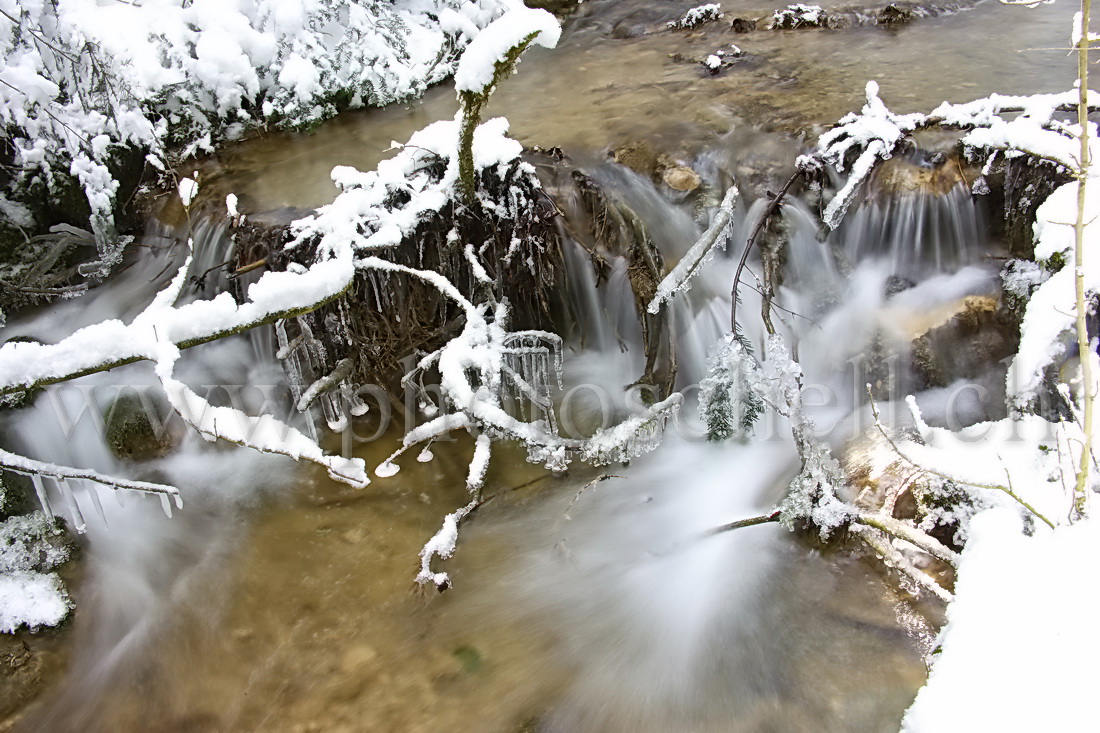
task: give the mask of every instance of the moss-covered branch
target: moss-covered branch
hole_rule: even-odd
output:
[[[460,127],[458,152],[459,162],[459,182],[461,193],[468,204],[474,204],[476,191],[476,181],[473,154],[473,143],[474,133],[481,121],[482,112],[496,86],[513,72],[520,57],[541,32],[535,31],[526,36],[518,45],[514,46],[495,64],[493,76],[489,84],[477,91],[460,91],[458,95],[462,110],[462,122]]]

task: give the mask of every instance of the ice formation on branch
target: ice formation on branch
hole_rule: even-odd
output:
[[[140,360],[152,360],[173,409],[208,439],[223,439],[262,451],[278,453],[323,464],[334,478],[359,486],[369,483],[361,460],[327,456],[312,440],[268,415],[255,418],[228,407],[213,407],[175,377],[173,371],[183,348],[210,341],[313,308],[340,295],[349,285],[355,270],[350,246],[334,247],[305,272],[268,272],[249,288],[247,301],[238,305],[229,293],[179,306],[175,303],[186,281],[190,257],[171,282],[129,325],[113,320],[85,327],[57,344],[9,343],[0,348],[0,394],[48,384]],[[121,481],[106,478],[104,483],[123,486]]]
[[[656,293],[647,307],[649,313],[654,314],[678,292],[685,291],[690,287],[690,280],[711,258],[715,249],[724,248],[729,235],[729,228],[740,191],[732,185],[726,192],[710,226],[707,230],[657,286]]]
[[[823,221],[831,230],[837,227],[859,190],[860,185],[879,160],[889,159],[898,143],[927,119],[923,114],[897,115],[889,111],[878,95],[878,84],[870,80],[866,87],[867,100],[861,112],[847,115],[833,129],[821,136],[815,152],[797,159],[799,168],[806,171],[818,170],[824,165],[831,165],[842,172],[848,167],[849,154],[857,154],[846,182],[829,203],[823,215]]]

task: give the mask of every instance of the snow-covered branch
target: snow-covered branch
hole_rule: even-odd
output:
[[[655,295],[647,307],[649,313],[654,314],[677,293],[690,287],[690,280],[711,257],[716,247],[724,247],[728,236],[728,230],[739,194],[737,186],[730,186],[719,207],[709,228],[681,259],[659,284]]]
[[[167,170],[170,156],[186,157],[242,135],[249,127],[298,128],[314,125],[345,107],[379,106],[418,95],[453,73],[460,50],[497,16],[519,4],[516,0],[353,2],[349,0],[248,0],[227,4],[219,0],[144,0],[138,3],[73,0],[63,3],[34,3],[0,0],[0,114],[14,150],[14,165],[23,171],[10,191],[1,192],[3,208],[21,227],[33,226],[34,195],[26,195],[25,186],[38,178],[52,191],[60,190],[66,179],[75,178],[86,195],[100,252],[87,274],[102,275],[122,257],[114,231],[113,214],[120,183],[114,177],[120,152],[137,150],[156,170]]]
[[[800,170],[815,172],[828,165],[840,172],[848,171],[848,178],[827,206],[823,218],[825,224],[832,229],[839,225],[851,203],[858,194],[862,183],[878,163],[892,157],[899,143],[916,130],[933,127],[969,130],[960,141],[969,151],[1005,151],[1011,156],[1029,154],[1072,170],[1076,168],[1079,157],[1076,127],[1059,119],[1058,115],[1074,110],[1078,94],[1075,90],[1060,93],[1025,96],[995,95],[963,104],[943,103],[929,114],[914,113],[902,115],[891,112],[880,99],[878,84],[872,81],[867,84],[867,100],[862,111],[842,118],[833,129],[822,135],[814,151],[797,160]],[[1100,99],[1095,92],[1088,92],[1090,109],[1100,109]]]

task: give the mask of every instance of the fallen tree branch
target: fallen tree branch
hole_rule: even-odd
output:
[[[959,555],[926,533],[894,518],[871,512],[859,512],[852,518],[853,524],[870,527],[897,538],[907,541],[922,550],[956,568],[959,563]]]
[[[657,314],[662,305],[670,301],[675,294],[685,288],[685,284],[689,282],[708,259],[716,245],[723,240],[730,223],[735,205],[739,196],[739,190],[735,185],[731,185],[724,196],[712,224],[700,238],[679,261],[669,274],[665,276],[658,285],[656,294],[648,305],[647,310],[650,314]]]
[[[731,522],[711,529],[704,532],[699,538],[703,538],[717,535],[725,532],[767,523],[781,522],[781,512],[777,510],[769,514]]]
[[[922,466],[902,452],[900,448],[888,433],[881,422],[875,401],[871,392],[871,387],[868,383],[867,390],[870,400],[870,404],[876,427],[897,455],[908,464],[921,471],[946,480],[978,488],[1001,491],[1005,493],[1017,502],[1032,514],[1053,529],[1055,525],[1010,488],[1004,485],[979,483],[959,478]]]
[[[74,468],[30,459],[4,450],[0,450],[0,469],[32,477],[40,476],[57,480],[85,480],[113,488],[123,489],[145,493],[164,495],[174,497],[177,502],[181,501],[179,490],[173,486],[162,484],[109,476],[92,470]]]
[[[853,533],[869,546],[884,562],[891,566],[923,588],[928,590],[945,603],[950,603],[953,599],[953,595],[932,578],[918,568],[906,557],[873,529],[867,526],[857,525],[851,528]]]

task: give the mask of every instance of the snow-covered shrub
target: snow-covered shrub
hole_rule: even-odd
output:
[[[155,169],[167,169],[170,155],[188,156],[260,125],[283,128],[304,128],[333,115],[340,108],[380,105],[415,96],[453,72],[459,52],[487,23],[517,3],[513,0],[363,0],[240,0],[231,4],[216,0],[146,0],[136,3],[73,0],[63,3],[34,3],[0,0],[0,114],[8,133],[8,155],[19,174],[6,182],[0,209],[8,220],[25,227],[34,224],[26,187],[36,185],[37,195],[58,197],[71,176],[86,194],[100,259],[86,270],[101,276],[122,256],[113,227],[120,153],[124,148],[140,151]]]
[[[10,633],[24,625],[32,629],[42,626],[55,626],[66,617],[72,605],[56,573],[51,571],[69,558],[70,551],[62,532],[54,527],[42,512],[35,512],[29,515],[10,517],[0,524],[0,633]]]

